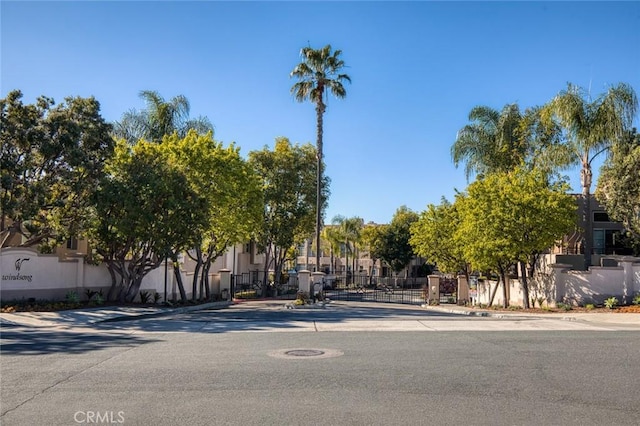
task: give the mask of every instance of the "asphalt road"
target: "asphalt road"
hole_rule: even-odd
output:
[[[1,425],[65,425],[86,424],[179,425],[637,425],[640,414],[640,393],[636,378],[640,376],[640,332],[574,321],[469,317],[381,307],[309,311],[289,311],[240,307],[233,309],[189,313],[171,317],[108,323],[88,328],[2,326],[1,359]]]

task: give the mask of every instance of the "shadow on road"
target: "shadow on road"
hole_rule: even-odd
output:
[[[80,354],[92,351],[108,349],[112,347],[135,346],[159,341],[158,339],[142,336],[119,335],[103,333],[96,334],[88,332],[73,332],[62,330],[41,330],[2,325],[0,343],[0,351],[2,355],[38,355],[54,353]]]
[[[179,332],[220,333],[236,331],[262,331],[266,330],[289,331],[299,331],[313,329],[315,323],[329,322],[334,323],[357,320],[380,320],[388,321],[427,318],[431,320],[445,319],[450,320],[468,320],[467,316],[441,312],[427,311],[423,309],[392,306],[370,306],[344,305],[330,306],[324,309],[285,309],[283,305],[255,305],[242,303],[223,309],[210,309],[174,315],[168,317],[142,318],[134,320],[120,319],[116,322],[99,323],[99,328],[105,330],[141,330],[149,332]],[[487,318],[478,318],[478,320],[491,320]]]

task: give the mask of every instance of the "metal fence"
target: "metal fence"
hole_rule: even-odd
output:
[[[298,291],[298,279],[297,275],[282,274],[280,282],[275,283],[273,272],[269,272],[265,274],[265,271],[251,271],[246,273],[232,275],[231,279],[232,291],[233,297],[239,299],[250,299],[268,297],[272,298],[291,299],[295,299]]]
[[[427,278],[374,277],[363,275],[335,276],[328,275],[323,281],[322,288],[324,297],[332,300],[410,304],[420,305],[426,303],[428,295],[427,288],[428,283]],[[253,271],[232,276],[232,293],[234,298],[239,299],[269,298],[288,299],[295,299],[299,288],[298,278],[296,274],[283,274],[279,283],[273,283],[274,277],[272,272],[266,274],[262,271]],[[440,278],[440,304],[456,303],[457,279]]]
[[[414,278],[376,277],[356,275],[346,277],[342,276],[326,279],[324,286],[324,296],[332,300],[337,300],[367,302],[379,302],[388,303],[411,304],[419,305],[425,303],[426,292],[425,291],[426,279]]]

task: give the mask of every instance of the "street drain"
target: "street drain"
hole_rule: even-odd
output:
[[[344,355],[343,351],[332,349],[319,349],[297,348],[292,349],[284,349],[271,351],[267,354],[272,357],[286,359],[315,359],[336,357]]]

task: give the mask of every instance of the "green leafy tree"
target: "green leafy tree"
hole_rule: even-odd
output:
[[[165,135],[176,133],[182,138],[186,136],[190,129],[202,134],[213,131],[213,127],[208,118],[201,116],[194,118],[189,118],[190,106],[188,99],[184,95],[179,95],[167,101],[156,91],[145,90],[140,92],[140,97],[146,102],[146,108],[140,111],[133,109],[124,113],[120,121],[114,123],[114,135],[119,138],[125,138],[131,145],[140,140],[145,140],[160,143]]]
[[[595,196],[603,205],[611,218],[622,223],[631,238],[636,254],[640,254],[640,136],[634,128],[623,140],[613,146],[612,153],[603,166],[599,176]]]
[[[280,282],[281,269],[289,255],[291,247],[302,242],[313,233],[313,224],[316,203],[314,166],[316,155],[314,147],[309,144],[292,146],[287,138],[281,137],[276,139],[274,150],[270,150],[266,147],[260,151],[249,152],[249,162],[256,174],[260,177],[264,196],[262,227],[257,234],[256,239],[259,249],[265,253],[265,273],[273,266],[276,282]],[[325,178],[322,186],[325,191],[321,198],[326,201],[328,194],[328,179]],[[268,281],[266,275],[263,282]]]
[[[411,233],[411,225],[419,220],[419,215],[405,206],[401,206],[396,211],[390,224],[384,228],[381,238],[382,242],[379,254],[381,259],[387,263],[392,269],[396,275],[405,268],[407,267],[415,255],[412,247],[410,243]]]
[[[184,173],[172,165],[166,151],[158,144],[142,141],[132,146],[121,140],[116,147],[114,158],[108,163],[108,174],[100,184],[95,194],[96,202],[95,223],[89,239],[107,265],[112,277],[112,287],[107,298],[130,302],[137,296],[143,279],[148,273],[159,266],[167,254],[180,252],[195,245],[194,235],[199,235],[207,223],[208,215],[206,199],[192,189]],[[186,293],[180,282],[179,288],[182,299],[186,301]]]
[[[543,119],[543,107],[527,108],[523,114],[517,104],[507,104],[500,112],[485,106],[474,107],[468,118],[473,122],[461,129],[451,151],[455,166],[464,161],[467,180],[472,173],[481,177],[488,173],[501,172],[508,172],[520,167],[542,171],[551,178],[556,172],[554,153],[561,147],[560,126],[552,120]],[[527,281],[527,272],[526,261],[520,264],[521,280]],[[535,259],[530,259],[531,265],[535,265]]]
[[[437,265],[441,272],[456,274],[462,271],[468,276],[468,266],[464,256],[463,247],[455,237],[455,233],[460,225],[460,218],[456,206],[443,198],[440,205],[436,206],[432,204],[428,205],[426,210],[421,213],[419,219],[412,224],[410,243],[415,253],[420,256]]]
[[[456,229],[454,237],[462,247],[465,258],[475,270],[493,270],[499,273],[503,285],[504,307],[508,306],[508,269],[519,262],[526,262],[532,254],[546,249],[575,227],[575,215],[576,207],[574,199],[566,193],[567,185],[563,183],[550,183],[546,174],[538,170],[530,171],[523,168],[518,168],[510,172],[492,173],[470,184],[466,194],[459,194],[455,203],[460,219],[460,224]],[[529,298],[527,281],[523,276],[523,305],[528,308]]]
[[[67,97],[63,103],[56,105],[51,98],[41,97],[32,105],[23,104],[21,91],[11,91],[6,98],[0,100],[0,178],[1,186],[0,193],[2,245],[13,235],[21,234],[24,239],[22,246],[40,246],[41,250],[48,251],[69,237],[81,235],[86,227],[91,205],[91,197],[97,182],[103,175],[105,161],[112,155],[114,142],[110,135],[111,127],[101,116],[99,103],[93,98]],[[7,229],[7,219],[12,223]]]
[[[206,201],[207,224],[204,228],[194,228],[192,232],[195,244],[188,254],[196,263],[192,284],[192,298],[196,300],[199,288],[201,298],[210,299],[209,273],[212,263],[234,244],[249,240],[259,228],[262,218],[263,200],[259,179],[249,164],[240,155],[239,148],[232,144],[225,148],[222,143],[214,140],[211,133],[197,135],[196,131],[191,131],[182,139],[175,133],[162,142],[161,147],[166,150],[170,162],[187,177],[191,189]],[[172,257],[177,257],[177,253],[172,253]],[[177,270],[177,278],[181,276]]]
[[[317,120],[316,163],[316,216],[315,233],[316,247],[320,247],[321,222],[324,202],[322,185],[324,181],[323,174],[323,117],[326,109],[325,94],[329,93],[340,99],[347,97],[344,82],[351,82],[350,76],[341,72],[346,65],[340,57],[343,51],[339,50],[332,51],[330,44],[316,50],[310,47],[301,48],[300,54],[302,61],[291,72],[290,76],[299,80],[292,86],[291,91],[297,101],[303,102],[308,100],[315,104]],[[320,262],[320,252],[319,248],[316,252],[316,266],[318,269]]]
[[[632,87],[622,82],[612,87],[592,101],[590,94],[580,87],[569,83],[567,89],[562,91],[543,108],[542,115],[546,121],[555,121],[563,130],[564,144],[555,148],[549,156],[560,169],[580,164],[583,202],[583,220],[586,225],[583,247],[586,267],[590,266],[593,243],[592,227],[590,217],[590,195],[592,180],[592,162],[600,154],[608,150],[612,143],[622,138],[630,129],[638,108],[638,99]]]

